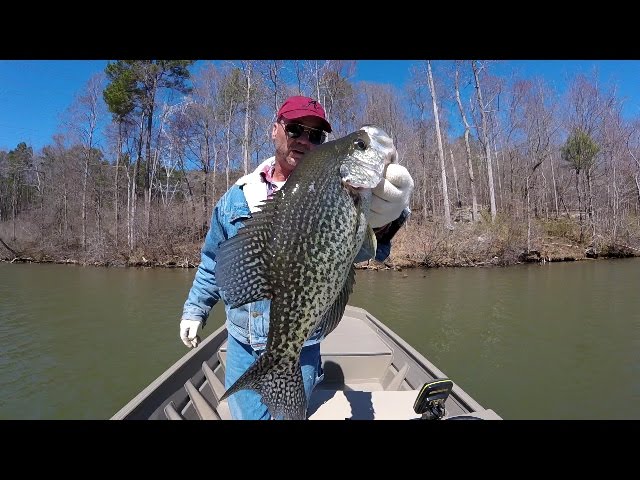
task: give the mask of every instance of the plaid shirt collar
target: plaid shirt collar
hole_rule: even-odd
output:
[[[278,186],[273,179],[273,175],[275,170],[275,161],[266,165],[265,165],[259,173],[262,179],[267,185],[267,198],[271,198],[276,191],[278,190]]]

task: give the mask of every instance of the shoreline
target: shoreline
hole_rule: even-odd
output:
[[[568,252],[541,253],[537,251],[531,251],[527,254],[523,253],[518,260],[508,260],[495,256],[485,259],[444,259],[437,261],[424,262],[409,258],[393,257],[383,262],[372,260],[356,264],[356,270],[392,270],[401,271],[405,269],[504,267],[526,264],[539,264],[593,260],[610,260],[624,258],[640,258],[640,251],[629,248],[603,254],[587,251],[581,255],[576,252],[566,253]],[[0,263],[22,263],[72,265],[87,267],[120,268],[171,268],[194,269],[200,265],[188,259],[159,261],[155,260],[148,260],[143,256],[141,260],[123,261],[85,262],[70,258],[61,258],[55,259],[46,257],[39,259],[27,256],[22,256],[11,258],[0,258]]]

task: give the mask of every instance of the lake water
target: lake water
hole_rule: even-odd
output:
[[[491,408],[505,419],[640,419],[640,259],[574,262],[494,268],[419,269],[400,271],[358,271],[350,304],[367,309],[399,334],[486,408]],[[41,264],[0,264],[0,419],[107,419],[188,351],[178,337],[179,318],[195,269],[120,269]],[[221,303],[214,310],[203,335],[213,332],[225,319]]]

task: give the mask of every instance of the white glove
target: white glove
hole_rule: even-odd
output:
[[[372,190],[372,198],[370,208],[369,223],[372,228],[377,228],[386,225],[399,217],[405,207],[409,205],[410,197],[414,187],[414,182],[411,176],[405,167],[396,163],[390,163],[385,170],[384,177],[380,183]]]
[[[189,348],[196,347],[200,341],[200,339],[197,335],[197,331],[201,325],[201,320],[187,320],[183,319],[180,323],[180,337],[184,344]]]

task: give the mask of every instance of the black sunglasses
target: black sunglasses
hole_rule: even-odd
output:
[[[304,126],[296,123],[287,123],[281,122],[286,133],[288,137],[294,139],[299,137],[305,132],[307,132],[309,142],[315,145],[319,145],[323,143],[326,139],[327,135],[324,131],[317,129],[309,127]]]

